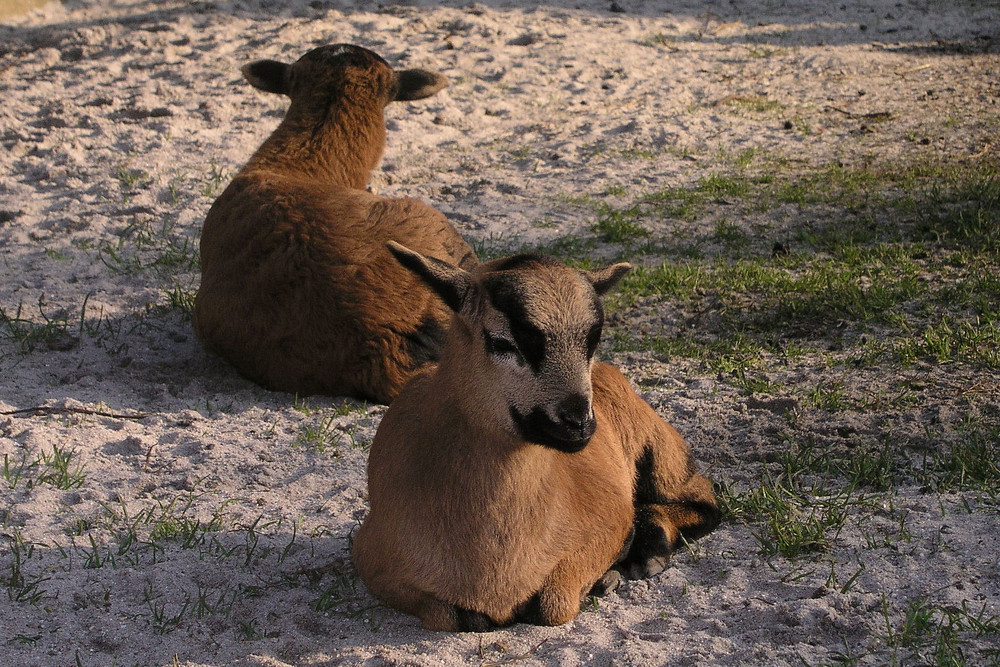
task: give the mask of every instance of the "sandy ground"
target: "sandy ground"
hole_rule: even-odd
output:
[[[329,398],[300,399],[259,389],[201,350],[182,306],[198,284],[196,250],[202,217],[226,181],[280,120],[284,102],[251,89],[238,75],[241,64],[262,57],[293,60],[316,44],[352,41],[376,50],[397,66],[436,68],[452,81],[436,98],[388,108],[389,146],[372,186],[382,194],[420,196],[445,212],[478,249],[490,254],[590,231],[595,210],[579,202],[603,194],[614,204],[655,189],[693,184],[729,156],[751,148],[807,166],[946,155],[962,160],[997,148],[1000,9],[991,2],[633,1],[421,3],[327,1],[175,2],[94,0],[51,5],[0,23],[0,308],[0,449],[5,463],[0,488],[0,665],[653,664],[825,664],[850,655],[867,664],[931,662],[933,650],[898,635],[916,601],[994,618],[1000,611],[1000,521],[997,502],[973,493],[934,494],[914,487],[865,499],[821,555],[795,559],[766,555],[749,526],[731,519],[652,580],[630,582],[562,628],[517,627],[483,635],[428,633],[409,617],[377,605],[353,575],[348,558],[350,535],[366,511],[365,454],[384,408]],[[711,476],[743,490],[759,485],[790,429],[826,448],[906,438],[938,423],[947,434],[969,414],[995,416],[997,375],[966,367],[896,369],[917,387],[917,402],[874,415],[797,412],[795,397],[753,397],[694,363],[606,352],[684,435]],[[818,212],[788,209],[742,220],[762,253]],[[808,387],[831,371],[808,357],[773,372],[772,379]],[[880,369],[863,369],[842,379],[849,392],[875,391],[887,379]],[[987,632],[964,647],[971,664],[996,658],[1000,638]],[[731,102],[778,102],[776,113],[734,113]],[[702,219],[676,222],[693,235],[716,224],[718,211]]]

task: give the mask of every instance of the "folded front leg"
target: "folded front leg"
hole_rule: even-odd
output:
[[[653,447],[648,447],[637,466],[635,538],[628,554],[618,567],[630,579],[649,577],[662,571],[683,539],[694,540],[712,531],[720,522],[720,514],[711,483],[707,478],[695,471],[693,463],[689,461],[685,467],[685,479],[679,481],[676,469],[664,469],[664,463],[672,458],[664,455]],[[674,441],[667,445],[678,446]]]

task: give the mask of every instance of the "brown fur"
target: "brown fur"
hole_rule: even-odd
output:
[[[583,595],[614,586],[619,576],[648,576],[661,570],[682,538],[692,539],[711,531],[719,521],[711,483],[696,471],[686,442],[633,391],[623,376],[609,364],[593,363],[578,344],[593,313],[594,287],[603,293],[625,272],[620,264],[600,272],[579,272],[550,261],[515,262],[516,268],[503,269],[505,260],[488,263],[468,273],[395,250],[397,256],[445,294],[458,293],[461,298],[448,300],[458,312],[439,366],[423,370],[407,385],[387,411],[371,448],[368,473],[370,511],[354,540],[354,559],[367,588],[389,605],[418,616],[425,628],[437,630],[484,630],[521,621],[552,625],[567,622],[578,614]],[[588,441],[573,453],[525,440],[509,411],[519,400],[512,392],[537,380],[542,390],[527,388],[542,411],[559,412],[543,402],[552,397],[560,406],[561,382],[572,386],[575,374],[549,366],[581,366],[596,426]],[[515,354],[490,355],[484,330],[503,337],[503,324],[489,290],[511,290],[528,306],[531,322],[546,322],[546,360],[537,370],[527,370]],[[549,376],[568,378],[551,385]],[[513,385],[506,377],[521,375]]]
[[[425,98],[445,85],[442,76],[420,70],[394,71],[372,51],[348,45],[333,45],[312,50],[293,65],[261,60],[244,68],[244,76],[259,89],[289,95],[291,102],[286,116],[213,205],[206,218],[201,239],[202,280],[193,311],[195,331],[208,348],[231,362],[245,376],[267,387],[301,394],[326,393],[389,402],[418,367],[438,357],[451,314],[439,298],[409,271],[403,270],[385,248],[386,240],[397,240],[430,255],[469,267],[477,263],[475,255],[442,214],[418,200],[379,198],[364,190],[385,145],[384,106],[391,101]]]

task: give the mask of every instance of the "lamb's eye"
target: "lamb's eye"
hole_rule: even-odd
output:
[[[492,340],[492,346],[496,354],[510,353],[518,353],[518,350],[515,344],[511,341],[500,338]]]
[[[602,323],[599,322],[592,326],[588,333],[586,340],[586,351],[588,359],[592,359],[595,353],[601,338],[602,330]]]
[[[493,335],[484,329],[483,333],[486,345],[487,352],[494,355],[512,354],[521,357],[520,352],[517,346],[513,341],[503,337]]]

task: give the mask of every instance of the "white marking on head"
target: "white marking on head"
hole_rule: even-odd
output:
[[[349,45],[344,44],[338,47],[329,52],[328,55],[331,57],[335,57],[347,53],[351,52],[355,49]]]

